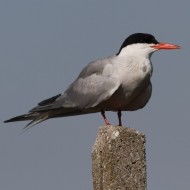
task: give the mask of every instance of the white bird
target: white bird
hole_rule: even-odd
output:
[[[152,64],[150,59],[153,52],[163,49],[168,50],[177,49],[181,48],[177,45],[158,42],[153,35],[144,33],[136,33],[129,36],[123,43],[117,54],[112,56],[94,61],[90,63],[85,67],[84,67],[75,81],[62,93],[39,103],[37,107],[35,107],[26,114],[15,117],[4,122],[11,122],[27,120],[32,120],[29,124],[25,126],[25,130],[37,124],[50,118],[62,117],[86,114],[98,112],[102,112],[101,113],[107,126],[110,125],[105,115],[105,111],[117,111],[118,113],[119,125],[122,126],[121,115],[121,111],[134,111],[143,108],[148,102],[151,96],[152,89],[151,78],[153,69]]]

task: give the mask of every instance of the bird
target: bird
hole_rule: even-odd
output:
[[[42,101],[35,107],[25,114],[17,116],[3,122],[12,122],[30,120],[30,121],[23,129],[28,129],[33,126],[48,119],[53,118],[72,116],[100,112],[104,120],[105,124],[109,126],[110,124],[105,114],[106,111],[112,111],[117,112],[119,125],[122,126],[121,115],[122,117],[122,111],[135,111],[141,109],[146,106],[151,96],[152,90],[151,78],[153,70],[151,59],[153,53],[159,50],[169,50],[180,49],[180,46],[173,44],[162,42],[158,42],[153,35],[146,33],[134,33],[126,38],[119,49],[117,53],[108,57],[99,59],[91,62],[83,68],[76,79],[68,87],[64,92]]]

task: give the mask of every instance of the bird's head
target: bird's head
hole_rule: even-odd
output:
[[[162,42],[158,42],[153,35],[145,33],[136,33],[131,35],[127,38],[126,39],[121,46],[118,53],[115,55],[119,55],[134,54],[134,55],[143,54],[149,56],[154,52],[160,50],[168,50],[179,49],[180,47],[180,46],[168,43]]]

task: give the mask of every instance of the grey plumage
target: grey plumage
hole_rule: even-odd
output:
[[[98,112],[102,112],[105,121],[104,111],[132,111],[140,109],[144,107],[150,99],[152,90],[152,85],[150,81],[152,74],[152,65],[150,58],[153,52],[159,50],[152,46],[159,44],[152,35],[146,34],[135,34],[138,36],[132,36],[137,38],[133,44],[130,35],[129,38],[129,45],[126,39],[122,46],[122,47],[117,55],[115,55],[89,63],[86,67],[84,67],[75,81],[68,87],[64,93],[58,95],[43,101],[38,104],[38,106],[30,110],[28,114],[20,115],[4,122],[10,122],[28,120],[32,120],[25,128],[29,128],[36,124],[37,124],[50,118],[62,117],[86,114]],[[121,118],[119,118],[119,123],[121,126]],[[177,45],[176,48],[172,48],[177,50]]]

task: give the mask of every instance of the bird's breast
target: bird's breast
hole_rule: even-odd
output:
[[[120,87],[115,93],[111,99],[110,99],[112,104],[114,104],[114,107],[120,108],[124,109],[123,108],[128,104],[136,97],[150,84],[150,80],[152,73],[152,66],[150,61],[148,60],[143,61],[145,62],[137,62],[133,63],[132,61],[127,63],[128,64],[121,64],[114,69],[114,77],[115,77],[119,80],[121,84]]]
[[[119,79],[124,90],[128,91],[132,91],[131,92],[140,86],[145,82],[150,80],[152,73],[152,65],[149,59],[144,59],[146,60],[137,61],[133,60],[129,60],[127,63],[123,62],[120,63],[120,67],[119,64],[115,70],[115,75],[120,78]]]

